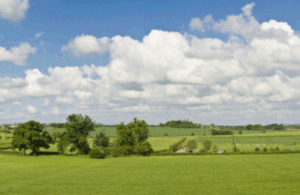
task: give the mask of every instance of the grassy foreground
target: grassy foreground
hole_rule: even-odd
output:
[[[270,194],[274,195],[291,194],[298,194],[300,190],[300,154],[279,154],[275,155],[242,155],[220,156],[189,156],[137,157],[110,158],[103,160],[93,160],[83,156],[40,156],[36,157],[28,156],[22,156],[0,155],[0,171],[1,175],[0,180],[0,194],[103,194],[210,194],[214,195],[255,194]]]

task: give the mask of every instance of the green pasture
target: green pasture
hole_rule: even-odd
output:
[[[167,132],[168,136],[175,136],[190,135],[193,133],[196,135],[201,135],[205,134],[206,135],[210,135],[210,131],[212,130],[208,128],[204,129],[196,128],[197,129],[182,128],[182,129],[166,127],[149,127],[150,135],[153,136],[164,136]],[[116,128],[114,127],[98,127],[94,131],[90,133],[90,136],[95,137],[96,134],[104,129],[107,136],[114,137],[116,134]],[[246,130],[242,130],[242,135],[254,134],[254,135],[258,134],[262,134],[262,132],[260,131]],[[52,134],[54,132],[61,132],[65,131],[65,129],[61,129],[55,128],[57,129],[47,129],[45,130]],[[286,131],[282,131],[266,130],[266,134],[273,133],[283,133],[283,134],[287,133]],[[239,135],[239,130],[232,130],[235,135]],[[300,131],[299,130],[296,134],[300,135]],[[290,133],[294,133],[296,132],[287,132]]]
[[[1,175],[0,180],[0,194],[10,195],[11,194],[41,194],[45,195],[56,194],[72,195],[77,194],[131,194],[179,194],[234,195],[246,195],[251,194],[262,195],[267,194],[278,195],[287,194],[291,195],[295,194],[299,194],[300,188],[300,154],[278,154],[274,155],[239,155],[219,156],[215,155],[201,156],[169,156],[135,157],[110,158],[103,160],[90,159],[84,156],[37,156],[39,157],[28,156],[0,155],[0,171]]]

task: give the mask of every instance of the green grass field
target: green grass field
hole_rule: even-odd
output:
[[[28,156],[0,155],[0,194],[10,195],[11,194],[71,194],[152,194],[183,194],[230,195],[241,194],[245,195],[250,194],[260,195],[267,194],[277,195],[294,194],[299,194],[300,188],[300,154],[278,154],[276,155],[241,155],[219,156],[167,156],[110,158],[103,160],[96,160],[83,156],[37,156],[39,157]]]
[[[196,135],[204,135],[202,134],[210,135],[210,131],[212,130],[208,128],[206,129],[192,129],[186,128],[181,129],[165,127],[149,127],[149,129],[151,136],[162,136],[166,133],[170,136],[176,136],[191,135],[192,132]],[[95,137],[96,134],[104,129],[107,136],[114,137],[116,134],[116,128],[114,127],[97,127],[95,131],[90,133],[90,136]],[[252,131],[254,130],[248,131],[244,130],[243,132],[242,130],[242,136],[245,136],[251,134],[251,135],[262,134],[260,131]],[[276,134],[280,133],[285,134],[287,133],[286,131],[282,131],[266,130],[266,134],[274,133]],[[50,133],[57,132],[62,132],[66,130],[62,129],[45,129]],[[239,130],[233,130],[233,134],[238,135],[239,134]],[[293,134],[297,134],[300,135],[300,131],[296,132],[287,132]]]

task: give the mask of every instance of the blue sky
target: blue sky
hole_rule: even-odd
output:
[[[68,114],[77,113],[89,116],[97,122],[108,124],[131,121],[134,116],[145,120],[152,125],[172,119],[189,119],[195,122],[235,125],[253,123],[299,123],[300,93],[298,87],[300,83],[300,60],[297,54],[300,50],[299,28],[300,4],[296,1],[266,1],[262,2],[242,1],[147,1],[136,1],[56,0],[48,1],[26,0],[0,0],[0,123],[24,122],[32,119],[42,122],[64,122]]]

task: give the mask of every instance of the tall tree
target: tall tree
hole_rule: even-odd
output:
[[[149,131],[147,123],[143,120],[141,121],[134,118],[134,121],[126,125],[122,123],[117,126],[117,136],[115,141],[116,147],[115,149],[118,154],[126,155],[135,154],[147,155],[153,152],[153,150],[150,143],[146,141],[149,135]]]
[[[17,148],[25,154],[26,149],[30,149],[32,150],[32,154],[36,154],[39,150],[40,147],[47,149],[50,147],[49,144],[53,144],[54,142],[51,135],[46,131],[43,131],[44,127],[44,125],[40,123],[33,120],[24,123],[15,129],[13,133],[12,148],[15,149]]]
[[[89,143],[88,145],[87,138],[90,132],[94,131],[94,125],[95,123],[87,116],[84,117],[80,114],[72,114],[67,117],[67,122],[66,122],[64,127],[66,131],[59,135],[58,148],[59,152],[63,153],[66,148],[71,144],[70,152],[72,152],[78,149],[78,153],[83,154],[88,154],[90,150]]]

